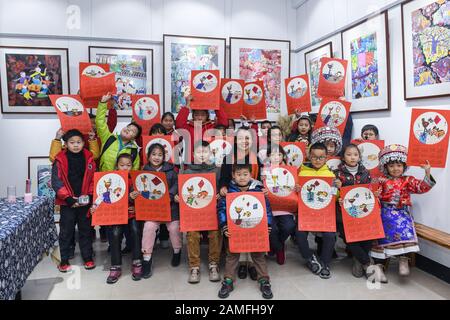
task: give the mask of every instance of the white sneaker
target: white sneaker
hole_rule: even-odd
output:
[[[188,282],[192,284],[195,284],[200,282],[200,269],[197,267],[195,267],[190,269],[190,273]]]
[[[400,256],[399,259],[399,275],[402,276],[409,276],[410,274],[409,262],[409,258],[405,256]]]
[[[217,264],[215,263],[210,263],[209,266],[209,280],[212,282],[219,282],[221,279],[219,271],[219,268]]]

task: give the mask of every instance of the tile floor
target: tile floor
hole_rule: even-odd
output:
[[[49,257],[45,257],[30,276],[22,291],[22,298],[26,300],[104,299],[131,300],[139,299],[176,300],[180,299],[199,300],[217,299],[220,283],[209,283],[206,260],[202,265],[202,282],[193,286],[187,282],[188,274],[185,249],[183,253],[182,264],[177,268],[170,267],[171,250],[158,248],[154,253],[154,275],[149,279],[136,282],[131,280],[129,256],[124,257],[123,274],[121,279],[114,285],[105,284],[109,268],[109,256],[107,252],[107,245],[97,240],[94,245],[97,254],[96,258],[97,268],[88,272],[81,267],[78,272],[70,274],[60,274]],[[308,271],[300,258],[295,246],[288,239],[287,246],[287,263],[280,267],[272,258],[268,259],[269,274],[271,274],[274,299],[298,300],[317,299],[359,299],[370,300],[393,299],[450,299],[450,285],[418,269],[413,269],[410,277],[405,279],[399,277],[397,273],[397,264],[392,262],[388,274],[389,284],[369,289],[365,279],[356,279],[351,274],[351,260],[345,257],[345,251],[338,249],[339,258],[332,263],[332,279],[323,280]],[[229,300],[262,300],[257,284],[249,278],[245,280],[238,280]],[[83,266],[78,251],[72,265]],[[207,257],[207,246],[202,246],[202,257]]]

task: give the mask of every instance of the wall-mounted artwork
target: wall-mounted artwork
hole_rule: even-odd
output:
[[[402,5],[403,46],[404,58],[404,96],[406,100],[445,96],[450,96],[450,20],[449,16],[450,8],[450,1],[446,0],[418,0],[414,1],[410,1]]]
[[[240,79],[248,82],[263,81],[265,89],[265,100],[267,111],[267,116],[269,120],[274,121],[282,114],[286,114],[286,109],[284,80],[290,77],[290,53],[291,45],[290,41],[280,40],[237,38],[230,38],[230,58],[231,78]]]
[[[131,95],[140,95],[153,94],[153,49],[103,47],[89,46],[89,61],[93,63],[108,64],[111,72],[115,72],[115,77],[117,93],[114,97],[114,106],[117,111],[119,117],[132,116],[132,103]]]
[[[56,113],[49,98],[49,94],[69,94],[70,89],[69,84],[68,49],[62,48],[41,48],[0,46],[0,86],[2,113],[16,114],[27,113],[33,114],[38,113]]]
[[[305,70],[309,77],[310,84],[311,102],[312,113],[317,113],[321,104],[321,98],[317,95],[319,84],[320,74],[321,68],[321,64],[320,60],[324,57],[331,58],[333,57],[333,51],[332,42],[329,42],[321,46],[313,49],[305,53]]]
[[[220,74],[223,79],[226,75],[225,60],[226,39],[222,38],[214,38],[172,35],[164,35],[164,110],[177,114],[182,106],[186,106],[186,98],[190,93],[191,70],[220,70]]]
[[[390,109],[390,87],[389,83],[390,73],[388,35],[388,16],[387,12],[383,12],[382,14],[356,25],[342,32],[342,37],[343,59],[349,60],[346,88],[346,99],[352,102],[352,112],[356,112],[386,110]]]
[[[36,157],[28,157],[28,177],[31,181],[31,191],[34,196],[42,196],[55,197],[55,193],[51,185],[52,164],[50,161],[48,156],[38,156]]]

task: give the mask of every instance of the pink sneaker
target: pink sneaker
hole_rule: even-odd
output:
[[[108,277],[106,282],[109,284],[113,284],[117,282],[119,279],[121,275],[121,268],[111,268],[110,271],[110,273]]]
[[[132,267],[132,279],[135,281],[137,281],[141,280],[142,276],[142,264],[140,263],[138,264],[133,264]]]

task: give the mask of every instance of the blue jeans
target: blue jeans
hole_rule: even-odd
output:
[[[272,221],[272,231],[270,235],[270,243],[272,251],[277,252],[281,251],[284,247],[285,242],[289,236],[294,234],[296,229],[296,224],[293,215],[284,215],[280,216],[274,216]]]

